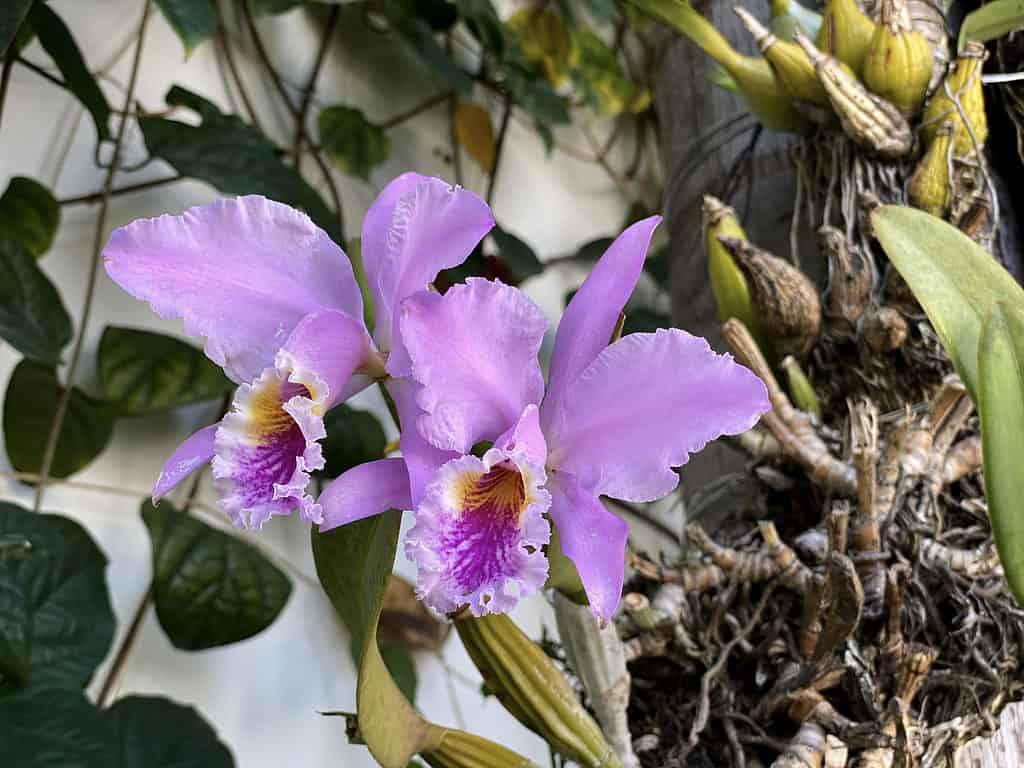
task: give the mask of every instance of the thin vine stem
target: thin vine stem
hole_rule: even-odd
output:
[[[383,130],[387,130],[393,128],[406,121],[423,113],[453,97],[454,93],[451,89],[447,89],[432,96],[408,109],[404,110],[385,120],[378,124],[378,127]]]
[[[495,146],[495,159],[494,166],[491,172],[486,192],[485,199],[488,205],[491,205],[496,188],[496,184],[509,124],[513,109],[513,103],[510,97],[506,94],[503,111]]]
[[[306,86],[303,90],[296,120],[296,125],[292,148],[293,166],[299,167],[303,137],[305,132],[305,123],[309,108],[319,75],[324,63],[328,49],[340,16],[340,5],[334,5],[329,12],[313,68]]]
[[[111,197],[123,195],[159,187],[187,179],[181,175],[176,175],[168,177],[161,178],[124,186],[110,190],[109,195]],[[57,204],[62,206],[102,202],[106,193],[104,189],[95,192],[67,198],[59,199]]]
[[[97,218],[93,247],[93,252],[80,321],[67,374],[66,385],[58,400],[53,420],[47,437],[39,473],[43,479],[36,490],[33,508],[37,513],[40,509],[56,451],[57,446],[73,389],[73,384],[84,346],[85,336],[90,317],[97,278],[100,258],[105,234],[110,195],[113,189],[113,181],[121,162],[122,149],[128,121],[128,117],[122,117],[117,130],[111,163],[107,172],[101,206]],[[137,40],[128,86],[125,95],[123,113],[127,114],[131,106],[139,73],[145,33],[152,9],[152,0],[146,0]]]

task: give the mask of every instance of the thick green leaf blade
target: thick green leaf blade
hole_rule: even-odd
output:
[[[546,80],[521,64],[510,63],[505,66],[506,85],[516,103],[533,116],[540,125],[564,124],[570,122],[570,116],[563,100]]]
[[[980,408],[986,494],[993,535],[1010,588],[1019,603],[1024,605],[1024,471],[1024,334],[1024,312],[1019,305],[995,304],[986,321],[979,348]]]
[[[29,695],[0,698],[0,765],[21,768],[117,768],[114,734],[102,710],[97,709],[80,691],[58,690],[46,690]]]
[[[1024,0],[995,0],[981,6],[965,16],[961,26],[958,41],[958,50],[962,51],[967,43],[971,41],[988,42],[1024,26]]]
[[[385,162],[390,152],[390,139],[380,127],[369,122],[361,110],[339,105],[323,109],[318,116],[318,129],[321,145],[334,165],[344,172],[368,181],[371,170]]]
[[[322,533],[312,530],[312,545],[318,576],[337,613],[352,635],[354,646],[361,648],[357,689],[357,707],[360,732],[370,751],[383,768],[404,768],[415,753],[436,747],[444,732],[423,719],[412,707],[388,671],[377,643],[376,632],[386,586],[393,566],[402,514],[394,510]]]
[[[121,768],[233,768],[234,760],[228,747],[220,741],[215,731],[194,708],[182,705],[162,697],[130,696],[117,700],[106,714],[116,738],[118,748],[117,761],[113,764]]]
[[[890,260],[898,270],[924,309],[965,384],[975,396],[978,391],[978,345],[983,324],[993,303],[1000,300],[1019,305],[1024,303],[1024,291],[1004,269],[981,247],[950,224],[916,209],[897,206],[882,206],[871,215],[875,234]]]
[[[47,438],[52,424],[57,403],[63,389],[58,383],[54,368],[23,359],[16,367],[9,381],[4,403],[3,426],[6,451],[12,466],[18,471],[36,473],[40,472]],[[50,473],[53,478],[64,478],[84,468],[104,450],[110,439],[114,423],[114,413],[111,408],[74,388],[72,392],[60,433]]]
[[[0,239],[0,337],[28,358],[48,363],[55,363],[59,361],[62,350],[72,336],[71,320],[54,285],[42,271],[31,254],[16,241]]]
[[[142,516],[149,533],[153,552],[154,602],[160,624],[175,647],[185,650],[198,650],[226,645],[252,637],[267,628],[281,612],[291,592],[291,580],[255,548],[236,537],[217,530],[165,502],[155,507],[148,501],[142,504]]]
[[[100,139],[110,139],[109,123],[111,109],[95,78],[89,70],[71,32],[61,19],[46,3],[36,2],[29,16],[30,22],[40,43],[50,56],[60,71],[68,88],[90,113],[95,124]]]
[[[21,176],[16,176],[11,179],[6,190],[0,198],[0,240],[4,239],[13,240],[19,243],[34,257],[38,258],[51,247],[60,221],[60,209],[59,204],[47,188],[30,178]]]
[[[185,46],[186,58],[200,44],[216,34],[220,20],[216,4],[211,0],[156,0],[157,5],[168,22]]]
[[[325,428],[328,434],[321,442],[325,465],[322,474],[328,478],[334,478],[351,468],[363,463],[383,458],[386,444],[386,435],[378,419],[369,411],[357,410],[343,404],[331,409],[325,416]]]
[[[506,45],[506,30],[491,0],[456,0],[456,7],[462,19],[471,33],[480,43],[484,49],[500,57]]]
[[[499,226],[495,226],[490,233],[498,252],[498,256],[518,282],[542,272],[544,268],[543,264],[529,245],[521,239]]]
[[[167,104],[188,106],[201,114],[203,121],[198,126],[158,117],[144,117],[138,121],[150,155],[168,163],[181,175],[202,180],[225,194],[260,194],[303,210],[340,245],[344,240],[339,218],[296,170],[283,162],[280,151],[256,129],[233,115],[222,115],[212,103],[175,85],[166,97]]]
[[[109,325],[104,329],[98,349],[98,366],[105,399],[125,415],[141,415],[163,411],[191,403],[214,398],[229,392],[236,386],[200,350],[178,339],[153,332]]]
[[[399,33],[431,68],[445,79],[448,84],[461,94],[467,95],[472,91],[473,83],[469,76],[454,60],[437,41],[434,32],[428,24],[418,17],[404,13],[396,16],[393,20],[394,26]]]
[[[28,540],[30,547],[0,552],[0,690],[27,684],[34,690],[53,688],[79,689],[86,685],[105,656],[113,639],[115,620],[110,603],[105,575],[107,560],[85,529],[76,522],[58,515],[33,513],[15,504],[0,502],[0,536],[20,536]]]
[[[14,40],[22,23],[27,16],[34,0],[5,0],[0,10],[0,55],[6,54],[8,48]]]

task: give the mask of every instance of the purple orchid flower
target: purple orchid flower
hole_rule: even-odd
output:
[[[538,590],[546,580],[547,564],[541,549],[550,536],[545,513],[558,531],[562,552],[574,562],[595,615],[606,620],[617,607],[623,582],[627,524],[604,507],[600,495],[636,502],[658,500],[676,487],[679,477],[673,470],[717,436],[746,432],[770,406],[765,386],[752,372],[710,349],[706,341],[676,329],[628,335],[609,345],[618,317],[638,280],[658,216],[631,225],[607,250],[567,307],[557,332],[546,393],[536,356],[547,324],[539,309],[521,292],[497,282],[473,278],[442,295],[423,292],[404,301],[400,312],[405,357],[388,360],[393,375],[406,377],[402,438],[426,444],[419,491],[412,493],[417,522],[407,535],[406,551],[418,565],[418,593],[427,604],[444,613],[466,604],[474,615],[508,610],[520,598]],[[355,469],[339,478],[325,493],[336,501],[324,529],[384,511],[397,499],[378,497]],[[494,444],[479,458],[470,453],[474,444],[492,439]]]
[[[256,195],[224,200],[190,209],[181,215],[140,220],[114,231],[103,253],[108,275],[131,295],[147,301],[161,317],[182,317],[187,334],[206,337],[205,353],[239,384],[230,412],[219,423],[203,428],[184,441],[167,461],[153,490],[154,502],[211,458],[220,507],[240,527],[259,527],[273,515],[288,514],[297,508],[302,518],[321,523],[324,508],[306,492],[310,472],[325,466],[319,441],[325,434],[323,417],[327,410],[385,375],[390,356],[405,358],[397,311],[402,300],[426,288],[441,270],[461,264],[494,223],[489,207],[474,194],[434,178],[408,173],[393,180],[372,204],[363,223],[361,249],[375,316],[373,337],[364,326],[362,298],[347,255],[303,213]],[[364,470],[386,481],[380,489],[407,482],[402,461],[385,460]]]

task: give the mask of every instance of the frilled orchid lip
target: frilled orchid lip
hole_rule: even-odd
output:
[[[259,528],[272,516],[289,514],[297,508],[302,518],[316,522],[322,522],[321,506],[306,492],[311,472],[325,466],[319,441],[326,434],[322,418],[328,401],[328,387],[313,374],[288,368],[280,358],[278,367],[266,369],[253,384],[243,384],[236,394],[231,411],[218,427],[214,440],[213,477],[220,499],[219,504],[237,526]]]
[[[440,613],[449,613],[466,604],[473,615],[510,611],[518,600],[539,590],[547,577],[547,561],[540,548],[549,542],[550,528],[544,514],[550,504],[550,496],[542,487],[546,479],[543,470],[518,455],[492,448],[482,459],[469,455],[446,462],[428,488],[416,514],[416,524],[407,535],[406,552],[418,565],[418,597]]]

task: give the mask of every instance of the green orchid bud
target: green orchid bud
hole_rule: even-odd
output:
[[[793,403],[801,410],[811,414],[820,421],[821,415],[821,407],[812,385],[799,363],[794,357],[788,356],[782,360],[781,365],[787,377],[788,386]]]

